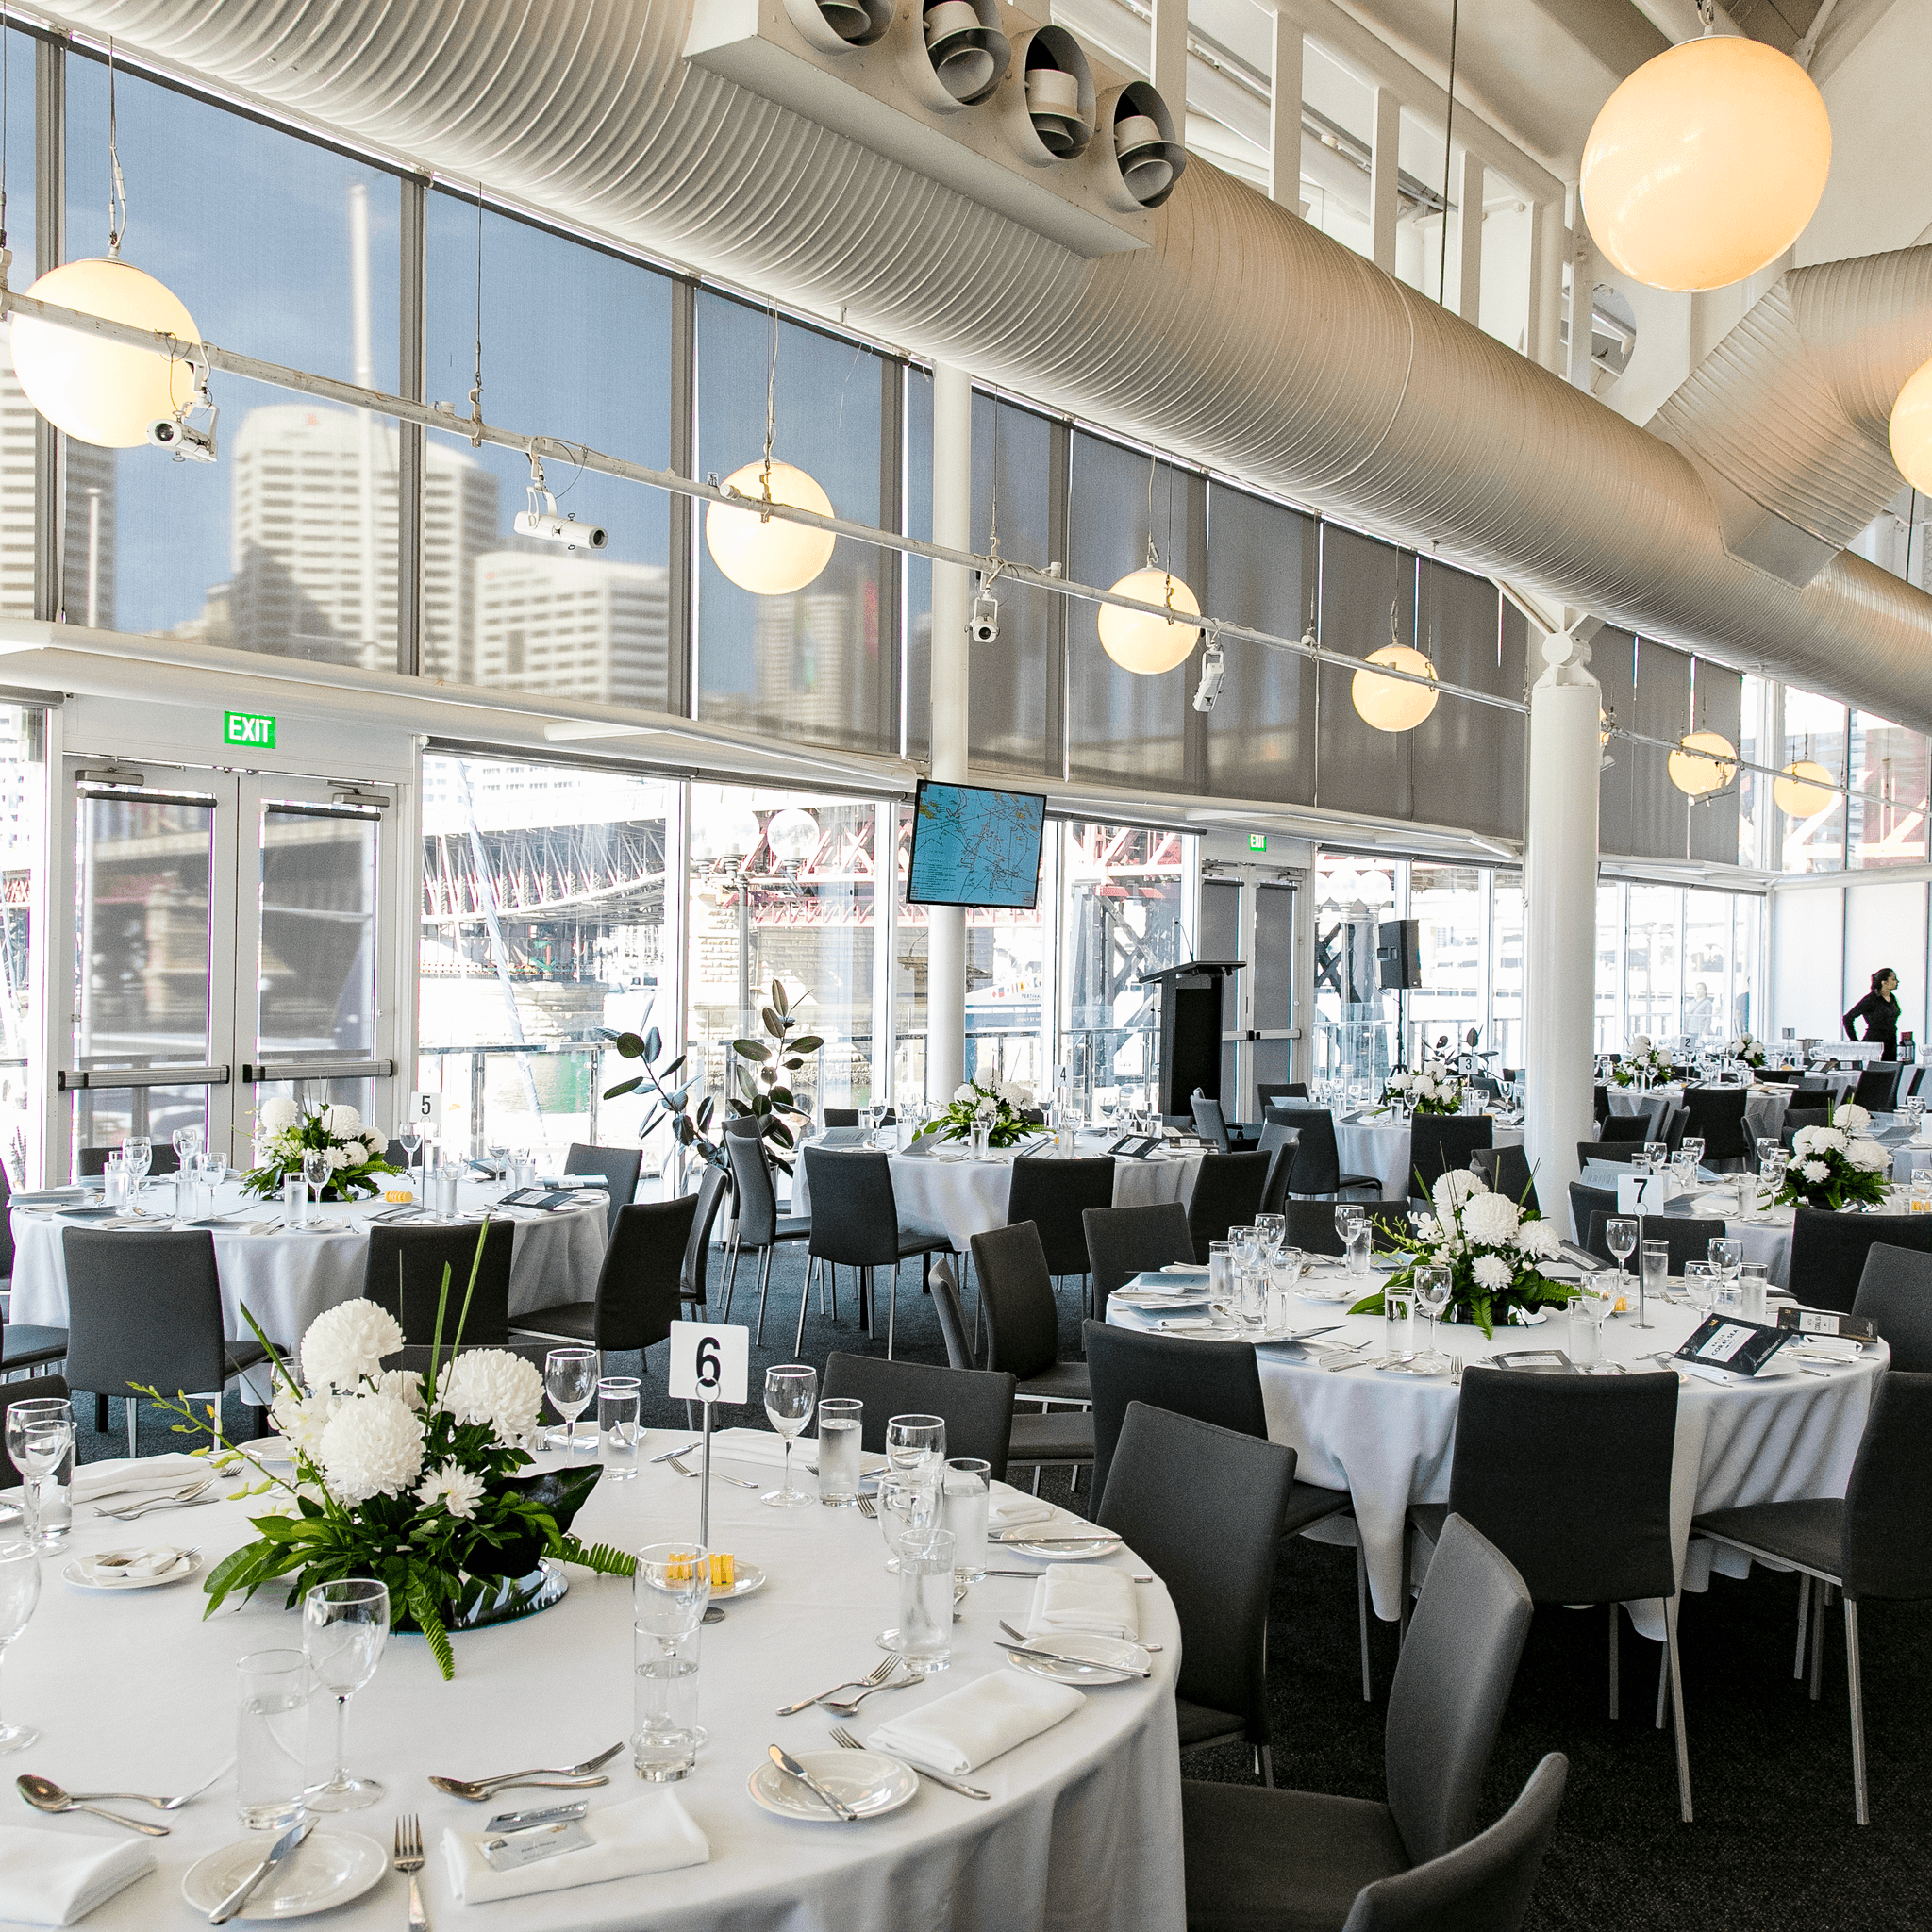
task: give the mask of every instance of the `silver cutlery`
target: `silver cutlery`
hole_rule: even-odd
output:
[[[128,1497],[116,1502],[93,1504],[96,1514],[126,1521],[158,1508],[187,1507],[202,1499],[214,1481],[212,1474],[206,1474],[175,1490]]]
[[[1001,1620],[1000,1627],[1009,1635],[1020,1646],[1031,1646],[1034,1641],[1022,1631],[1005,1620]],[[1157,1643],[1141,1643],[1141,1647],[1152,1654],[1162,1652],[1163,1646]],[[1153,1580],[1150,1578],[1137,1578],[1136,1580]]]
[[[1339,1373],[1359,1368],[1366,1368],[1378,1371],[1398,1362],[1401,1357],[1393,1356],[1384,1356],[1377,1357],[1363,1357],[1344,1362],[1324,1362],[1323,1367],[1332,1373]]]
[[[680,1448],[668,1450],[651,1457],[650,1461],[655,1464],[659,1463],[692,1453],[701,1448],[701,1442],[694,1441]]]
[[[858,1680],[845,1680],[831,1687],[827,1691],[779,1708],[776,1714],[782,1716],[796,1714],[808,1708],[841,1690],[882,1683],[897,1670],[901,1660],[899,1653],[891,1653],[878,1663],[871,1673]]]
[[[984,1573],[989,1577],[1019,1578],[1037,1581],[1043,1572],[1002,1569],[990,1569]]]
[[[235,1766],[236,1760],[231,1758],[202,1784],[187,1793],[171,1797],[158,1797],[147,1794],[123,1791],[70,1794],[75,1804],[111,1800],[142,1802],[165,1813],[181,1808],[208,1791]],[[39,1777],[25,1776],[19,1781],[24,1786],[29,1782],[51,1790],[60,1790]]]
[[[589,1808],[589,1800],[577,1800],[550,1807],[499,1813],[489,1820],[483,1830],[490,1834],[515,1832],[538,1825],[577,1822],[586,1816]]]
[[[882,1691],[910,1688],[924,1679],[909,1675],[902,1679],[891,1679],[859,1691],[856,1696],[849,1698],[819,1700],[823,1707],[836,1712],[842,1716],[851,1714],[868,1698]],[[893,1662],[902,1660],[894,1654]]]
[[[860,1514],[868,1520],[876,1520],[877,1512],[875,1503],[872,1496],[861,1494],[857,1501]]]
[[[535,1783],[543,1788],[602,1785],[608,1782],[608,1776],[599,1774],[601,1768],[625,1748],[622,1740],[588,1760],[567,1768],[538,1768],[475,1780],[465,1780],[437,1775],[428,1777],[432,1786],[444,1793],[472,1802],[482,1802],[496,1791],[513,1786]]]
[[[686,1466],[675,1455],[659,1459],[668,1462],[669,1467],[679,1475],[691,1479],[702,1479],[702,1472]],[[761,1487],[759,1483],[727,1474],[714,1468],[712,1472],[713,1479],[757,1491]]]
[[[15,1781],[23,1799],[33,1808],[51,1815],[77,1810],[104,1819],[148,1837],[170,1836],[170,1827],[138,1821],[76,1799],[50,1780],[32,1774],[24,1774]]]
[[[1078,1657],[1022,1643],[999,1645],[1014,1657],[1085,1668],[1116,1671],[1124,1676],[1145,1678],[1151,1676],[1151,1670],[1135,1670],[1125,1665],[1102,1664],[1091,1658]]]
[[[277,1839],[266,1857],[251,1870],[239,1886],[209,1913],[208,1922],[214,1924],[223,1924],[239,1913],[260,1884],[275,1869],[293,1855],[313,1829],[317,1821],[310,1817],[299,1821]]]
[[[1112,1533],[1076,1534],[1026,1533],[1024,1529],[988,1537],[989,1543],[996,1545],[1025,1543],[1058,1546],[1083,1545],[1103,1542],[1117,1543],[1122,1540]]]
[[[991,1799],[990,1792],[956,1780],[918,1765],[911,1765],[916,1774],[967,1798],[983,1801]],[[830,1732],[834,1740],[841,1749],[861,1750],[866,1749],[854,1735],[842,1727],[835,1725]]]
[[[769,1747],[769,1757],[782,1771],[803,1785],[844,1822],[858,1823],[858,1814],[836,1797],[811,1776],[798,1761],[774,1743]]]
[[[400,1874],[408,1876],[409,1885],[408,1922],[411,1932],[427,1932],[428,1923],[422,1904],[417,1875],[425,1864],[419,1820],[415,1813],[398,1815],[394,1831],[393,1867]]]

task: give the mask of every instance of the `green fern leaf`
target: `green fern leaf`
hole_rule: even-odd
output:
[[[437,1605],[425,1584],[419,1579],[411,1582],[408,1591],[408,1601],[412,1615],[431,1650],[446,1681],[454,1677],[454,1653]]]
[[[635,1556],[603,1543],[585,1545],[573,1536],[566,1536],[561,1541],[558,1553],[563,1560],[603,1574],[631,1576],[635,1574],[636,1560]]]

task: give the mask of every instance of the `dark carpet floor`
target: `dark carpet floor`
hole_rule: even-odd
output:
[[[1761,1573],[1687,1596],[1680,1622],[1696,1824],[1679,1824],[1671,1734],[1652,1727],[1658,1648],[1623,1628],[1623,1720],[1607,1718],[1605,1613],[1541,1610],[1533,1625],[1491,1774],[1491,1816],[1505,1808],[1544,1751],[1560,1750],[1571,1759],[1568,1797],[1527,1925],[1593,1932],[1709,1932],[1932,1926],[1932,1605],[1870,1605],[1861,1615],[1873,1824],[1854,1824],[1841,1615],[1830,1613],[1823,1701],[1814,1705],[1792,1676],[1795,1583]],[[1276,1576],[1270,1641],[1277,1784],[1357,1796],[1380,1797],[1387,1692],[1397,1652],[1392,1625],[1371,1624],[1376,1701],[1360,1697],[1352,1553],[1300,1541],[1285,1553]],[[764,1343],[751,1357],[754,1392],[766,1366],[790,1359],[805,1258],[780,1249]],[[913,1262],[902,1274],[897,1350],[910,1358],[944,1362],[938,1324]],[[822,1365],[829,1351],[873,1348],[857,1323],[851,1273],[842,1273],[838,1323],[809,1312],[802,1358]],[[680,1427],[684,1407],[664,1395],[664,1348],[646,1364],[646,1424]],[[76,1403],[82,1460],[125,1452],[120,1402],[106,1438],[92,1433],[92,1403]],[[1252,1782],[1245,1752],[1224,1748],[1190,1757],[1189,1775]],[[141,1414],[142,1453],[175,1446],[162,1415]],[[1078,1308],[1071,1284],[1062,1295],[1063,1354],[1077,1347]],[[1091,1499],[1068,1496],[1063,1472],[1047,1474],[1041,1492],[1081,1509]],[[718,1426],[765,1424],[761,1407],[719,1410]],[[742,1269],[734,1318],[756,1317]],[[610,1357],[609,1373],[636,1373],[636,1357]],[[723,1290],[713,1263],[713,1314]]]

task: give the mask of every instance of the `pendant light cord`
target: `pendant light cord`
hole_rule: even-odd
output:
[[[484,189],[479,177],[476,188],[476,234],[474,370],[473,385],[469,392],[471,405],[471,439],[473,447],[481,447],[483,419],[479,404],[484,386],[483,368]]]
[[[124,176],[118,151],[117,88],[114,40],[110,36],[108,53],[108,149],[109,170],[108,229],[108,246],[109,258],[118,260],[127,224],[127,208]]]
[[[1449,58],[1444,137],[1444,172],[1442,221],[1439,272],[1439,306],[1445,306],[1446,276],[1452,156],[1451,150],[1454,107],[1454,93],[1459,29],[1459,0],[1452,0],[1452,23]],[[1465,224],[1470,218],[1470,212],[1465,207],[1460,218]]]
[[[10,260],[7,236],[7,171],[8,142],[8,99],[10,92],[8,67],[11,36],[9,20],[4,0],[0,0],[0,286],[4,286]]]

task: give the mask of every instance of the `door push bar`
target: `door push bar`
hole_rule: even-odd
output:
[[[242,1063],[240,1078],[243,1084],[265,1084],[297,1080],[328,1079],[389,1078],[394,1074],[394,1062],[390,1059],[349,1060],[317,1059],[278,1061],[271,1063]]]
[[[83,1070],[58,1070],[57,1091],[102,1091],[175,1086],[212,1086],[229,1083],[231,1069],[226,1064],[192,1066],[99,1067]]]

